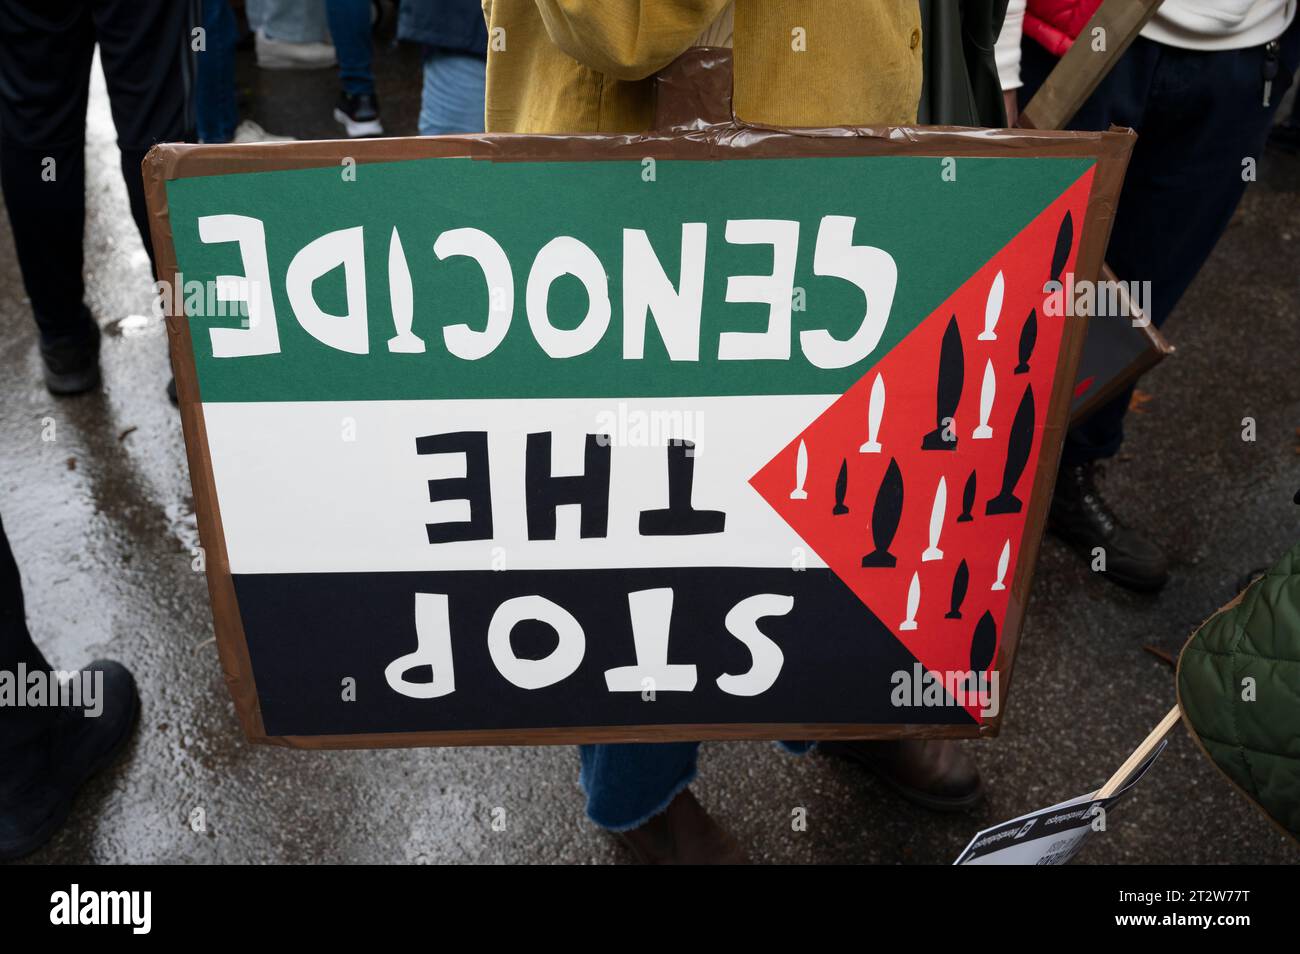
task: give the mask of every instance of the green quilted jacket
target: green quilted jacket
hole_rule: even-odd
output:
[[[1184,721],[1213,763],[1281,828],[1300,841],[1300,544],[1290,550],[1268,573],[1201,625],[1180,654],[1177,676],[1178,695]]]

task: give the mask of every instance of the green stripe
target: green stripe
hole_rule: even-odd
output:
[[[189,178],[167,183],[178,264],[187,282],[243,272],[235,244],[205,245],[198,240],[196,219],[210,214],[249,214],[264,219],[281,343],[279,355],[214,360],[206,329],[239,322],[191,313],[195,355],[203,401],[246,401],[841,393],[1091,166],[1091,160],[1078,158],[960,158],[955,181],[943,181],[940,158],[918,157],[841,158],[658,162],[655,182],[643,182],[641,162],[499,163],[461,159],[432,159],[358,166],[354,182],[330,168]],[[622,228],[645,228],[669,276],[676,282],[682,222],[706,221],[709,229],[699,363],[670,362],[651,323],[642,361],[622,359],[621,282]],[[606,266],[614,312],[609,331],[593,352],[562,360],[550,359],[528,329],[524,297],[528,269],[537,250],[556,235],[572,235],[590,246]],[[288,263],[302,246],[325,232],[365,225],[371,353],[359,356],[332,350],[303,331],[291,314],[283,283]],[[856,216],[855,243],[879,246],[895,257],[900,277],[888,328],[876,351],[854,367],[828,371],[812,367],[798,351],[798,331],[822,326],[841,339],[853,332],[863,308],[862,293],[845,281],[811,274],[818,223],[825,214]],[[724,241],[725,220],[744,218],[796,219],[801,225],[796,285],[806,290],[808,310],[794,313],[791,361],[717,361],[718,333],[764,328],[766,306],[725,303],[727,275],[764,274],[772,268],[770,246],[733,246]],[[516,307],[510,333],[493,354],[472,363],[447,354],[440,328],[464,321],[481,328],[488,298],[478,266],[468,258],[438,261],[431,248],[440,231],[462,227],[482,228],[503,245],[514,267]],[[415,287],[415,332],[429,343],[423,355],[390,354],[384,344],[392,334],[387,282],[387,250],[394,225],[402,237]],[[564,277],[553,286],[550,312],[557,327],[572,327],[586,310],[586,296],[576,279]],[[317,301],[329,313],[345,311],[340,269],[316,282]]]

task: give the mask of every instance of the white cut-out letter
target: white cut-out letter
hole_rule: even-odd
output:
[[[779,646],[758,629],[757,620],[769,616],[783,616],[791,611],[794,601],[792,597],[774,594],[759,594],[740,601],[730,610],[725,619],[726,629],[747,647],[752,657],[752,666],[748,672],[736,675],[724,674],[718,677],[717,684],[723,691],[735,696],[753,696],[763,693],[774,684],[783,666],[784,656]]]
[[[295,255],[287,270],[286,289],[290,304],[300,325],[320,342],[338,350],[356,354],[368,354],[368,326],[364,258],[363,227],[358,226],[327,233],[310,242]],[[343,265],[347,305],[346,314],[339,316],[326,313],[316,303],[313,288],[315,280]]]
[[[828,216],[821,219],[814,255],[814,275],[840,278],[857,286],[865,296],[866,310],[855,333],[845,341],[836,340],[825,329],[807,330],[800,332],[800,343],[803,353],[814,366],[825,369],[848,367],[862,360],[875,349],[887,325],[897,284],[897,266],[892,255],[875,246],[853,246],[854,216]]]
[[[773,249],[773,269],[770,275],[728,276],[726,302],[749,302],[767,304],[769,308],[767,329],[760,332],[725,332],[719,335],[719,360],[786,359],[790,357],[792,300],[798,243],[799,225],[798,221],[753,219],[749,220],[727,220],[725,239],[730,244],[770,244]]]
[[[448,609],[448,598],[446,594],[415,593],[415,619],[417,646],[416,651],[399,657],[385,668],[385,679],[394,691],[411,698],[428,699],[451,694],[455,688]],[[432,678],[428,682],[407,680],[404,675],[412,669],[427,666],[432,670]]]
[[[440,233],[432,248],[440,261],[453,256],[466,256],[474,259],[482,270],[488,291],[488,312],[487,323],[482,331],[477,331],[462,323],[449,326],[443,330],[444,338],[449,353],[466,360],[477,360],[490,354],[503,340],[512,322],[514,303],[514,286],[512,270],[508,258],[499,244],[487,233],[475,228],[460,228]]]
[[[511,598],[500,605],[489,624],[488,647],[492,661],[503,677],[521,689],[538,689],[552,685],[566,678],[578,669],[585,654],[585,636],[579,623],[569,612],[552,601],[536,595]],[[558,644],[552,652],[542,659],[520,659],[513,651],[510,640],[514,626],[525,620],[536,620],[551,626],[558,638]]]
[[[647,310],[652,316],[670,359],[676,361],[699,361],[699,337],[706,253],[707,227],[706,223],[684,223],[681,230],[680,277],[676,289],[666,274],[643,229],[623,229],[623,317],[624,325],[623,358],[640,360],[644,355],[644,341]]]
[[[559,236],[547,243],[538,253],[531,268],[526,288],[526,309],[529,323],[536,341],[548,355],[554,358],[566,358],[584,354],[596,346],[608,327],[611,315],[607,276],[598,257],[585,243],[568,236]],[[575,276],[584,284],[588,298],[588,310],[579,326],[570,330],[558,329],[549,322],[548,309],[550,288],[556,279],[565,274]]]
[[[279,353],[280,348],[267,254],[263,220],[243,215],[223,214],[199,217],[197,221],[200,240],[207,244],[237,242],[244,269],[244,276],[216,276],[216,296],[219,301],[247,302],[248,328],[211,328],[209,332],[214,358],[254,356]]]
[[[644,680],[649,679],[655,691],[692,691],[697,683],[696,666],[683,664],[669,665],[667,659],[673,592],[672,588],[658,588],[628,593],[628,601],[631,618],[636,661],[634,665],[613,668],[605,671],[606,687],[612,692],[642,692]]]

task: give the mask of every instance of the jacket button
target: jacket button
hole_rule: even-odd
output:
[[[911,34],[910,41],[910,48],[914,50],[918,47],[921,37],[919,29],[914,29]]]

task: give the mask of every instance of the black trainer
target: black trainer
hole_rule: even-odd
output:
[[[345,126],[349,138],[382,136],[384,132],[380,119],[377,98],[373,93],[355,95],[343,92],[334,111],[334,119]]]
[[[76,791],[92,776],[108,766],[129,740],[138,715],[139,705],[134,679],[128,669],[116,662],[98,659],[86,666],[83,672],[102,673],[102,688],[96,703],[102,707],[97,715],[87,716],[83,707],[64,707],[52,712],[49,727],[37,737],[12,749],[0,750],[0,862],[16,859],[29,854],[48,842],[67,819]]]
[[[1101,547],[1105,569],[1099,569],[1109,580],[1132,590],[1153,592],[1164,586],[1168,579],[1167,559],[1157,546],[1136,531],[1123,525],[1100,495],[1095,482],[1099,465],[1089,463],[1062,467],[1058,475],[1049,514],[1049,528],[1092,564],[1099,555],[1093,551]]]
[[[52,347],[42,344],[40,349],[44,367],[44,381],[49,391],[55,395],[66,396],[83,393],[96,387],[101,381],[99,364],[100,332],[92,317],[86,312],[89,335],[83,342]]]

